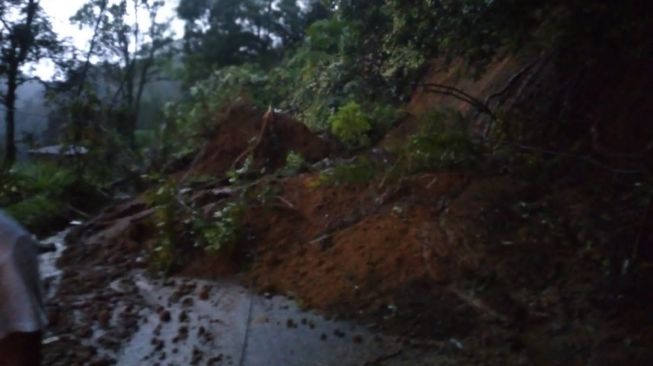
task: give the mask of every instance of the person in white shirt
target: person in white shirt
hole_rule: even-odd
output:
[[[7,366],[25,366],[40,365],[40,351],[42,332],[47,322],[42,297],[42,291],[38,267],[38,250],[37,245],[30,234],[16,222],[0,211],[0,365]]]

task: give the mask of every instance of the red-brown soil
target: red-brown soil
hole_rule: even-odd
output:
[[[265,119],[265,112],[247,106],[235,105],[227,109],[217,120],[214,132],[207,143],[198,154],[194,163],[190,168],[190,173],[194,175],[208,175],[220,177],[232,168],[239,168],[244,162],[247,157],[247,151],[250,147],[253,160],[253,168],[261,169],[265,167],[269,173],[285,165],[287,154],[292,151],[299,153],[308,162],[313,162],[321,159],[329,155],[333,148],[332,144],[312,134],[307,127],[288,116],[278,113],[271,113],[268,117],[268,124],[263,123]],[[235,167],[233,161],[240,158]]]
[[[386,189],[378,189],[378,180],[366,185],[314,186],[315,175],[309,174],[281,181],[279,195],[286,204],[253,208],[247,221],[251,239],[247,244],[256,248],[257,256],[250,272],[262,291],[276,291],[293,295],[304,305],[337,315],[357,318],[404,335],[440,339],[464,339],[473,354],[469,355],[472,359],[485,359],[488,364],[574,365],[605,357],[618,364],[645,365],[653,356],[646,346],[651,343],[651,335],[632,319],[641,322],[648,318],[643,301],[650,305],[650,297],[643,297],[646,287],[637,289],[631,298],[620,302],[629,312],[605,311],[623,289],[613,288],[602,279],[602,265],[588,255],[583,256],[576,240],[569,238],[567,223],[590,214],[581,204],[585,198],[579,192],[565,193],[545,201],[520,201],[532,198],[531,185],[506,178],[482,178],[450,173],[416,175]],[[624,346],[618,336],[627,333],[635,346]],[[613,350],[609,352],[598,344],[608,344]],[[521,213],[528,206],[529,214]],[[571,349],[583,349],[581,354]]]
[[[457,192],[467,179],[460,174],[444,174],[437,176],[427,174],[413,178],[396,187],[379,189],[376,181],[370,185],[315,186],[316,175],[306,175],[289,179],[281,184],[280,195],[294,207],[264,208],[255,209],[249,222],[256,241],[259,255],[253,270],[259,286],[292,290],[309,306],[325,309],[336,308],[344,303],[352,303],[369,296],[371,290],[377,295],[396,289],[401,284],[428,276],[427,262],[434,256],[450,256],[452,247],[441,229],[432,225],[443,209],[438,203]],[[415,192],[424,198],[418,203],[413,200]],[[441,267],[433,272],[445,272]]]

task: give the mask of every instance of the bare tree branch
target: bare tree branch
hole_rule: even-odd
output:
[[[89,49],[87,53],[85,62],[79,86],[77,93],[77,96],[81,95],[83,90],[86,78],[90,64],[90,59],[92,56],[99,32],[99,28],[101,24],[104,13],[107,7],[107,2],[106,0],[101,3],[100,13],[97,18],[96,23],[94,29],[93,35],[90,41]]]
[[[434,83],[425,83],[423,84],[419,84],[416,86],[422,87],[424,91],[450,96],[465,102],[471,105],[479,111],[488,115],[492,120],[497,119],[490,107],[479,99],[473,96],[462,90],[452,86],[442,84]]]
[[[498,98],[504,94],[515,85],[516,81],[523,75],[537,65],[542,59],[538,58],[533,61],[525,66],[514,74],[511,77],[506,83],[503,88],[487,97],[484,102],[485,105],[490,106],[494,98]]]
[[[567,152],[544,148],[525,144],[520,142],[503,140],[480,139],[479,142],[489,142],[498,145],[504,145],[519,149],[520,150],[529,151],[541,154],[554,156],[565,157],[585,162],[605,170],[618,174],[633,175],[637,175],[645,173],[645,169],[627,169],[610,166],[589,156],[575,154]]]

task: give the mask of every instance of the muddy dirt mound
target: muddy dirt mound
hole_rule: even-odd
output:
[[[459,323],[452,322],[436,327],[426,324],[416,327],[413,322],[402,324],[416,313],[414,306],[424,307],[422,300],[408,304],[402,302],[410,291],[433,289],[431,305],[459,304],[458,296],[452,292],[436,290],[438,282],[443,284],[462,269],[477,265],[478,261],[470,240],[477,232],[472,221],[476,214],[456,216],[449,211],[450,205],[469,184],[469,177],[459,173],[422,174],[406,178],[397,184],[381,185],[379,179],[366,184],[337,184],[321,182],[319,175],[312,173],[266,183],[266,190],[274,193],[268,204],[249,207],[244,223],[247,236],[239,247],[250,248],[256,253],[251,273],[258,287],[266,291],[295,294],[307,307],[344,315],[355,313],[373,320],[391,315],[393,327],[429,337],[451,335],[454,327],[462,334],[469,331],[469,320],[475,315],[468,307],[460,311]],[[217,277],[230,267],[223,258],[202,256],[190,263],[182,272],[187,275],[209,278]],[[508,184],[503,192],[512,192],[514,185]],[[442,227],[439,222],[446,219],[448,227]],[[396,304],[401,304],[401,315],[395,309]],[[477,205],[488,201],[481,196]],[[505,183],[501,181],[491,185],[497,187]]]
[[[65,239],[70,243],[60,261],[59,265],[70,265],[67,261],[85,258],[96,260],[101,264],[116,264],[139,267],[143,263],[142,258],[140,264],[131,256],[146,248],[146,241],[152,237],[154,232],[149,219],[153,211],[142,200],[137,198],[108,208],[83,225],[72,230]]]
[[[292,151],[299,154],[308,162],[313,162],[328,156],[333,149],[333,145],[315,135],[304,125],[286,115],[270,111],[266,113],[248,106],[236,105],[229,108],[217,122],[215,132],[206,145],[200,152],[190,169],[190,173],[195,175],[202,174],[216,176],[223,176],[228,170],[242,166],[248,156],[253,156],[253,168],[260,169],[265,167],[268,172],[273,171],[283,166],[286,161],[287,154]]]
[[[647,319],[641,304],[630,307],[628,312],[606,312],[604,308],[616,294],[601,284],[602,264],[579,253],[579,248],[569,240],[568,222],[577,214],[572,209],[582,198],[559,197],[549,202],[549,198],[532,196],[532,185],[504,177],[471,177],[449,172],[409,177],[391,187],[380,187],[378,180],[368,184],[322,185],[316,183],[316,175],[308,174],[281,181],[275,189],[278,195],[273,205],[251,209],[247,220],[249,241],[243,244],[257,249],[257,256],[250,272],[260,290],[291,294],[308,307],[359,320],[405,336],[442,340],[462,340],[465,348],[473,350],[469,357],[493,364],[573,365],[604,357],[597,341],[618,348],[618,365],[630,358],[629,364],[643,365],[653,357],[644,347],[650,340],[630,318]],[[635,346],[624,346],[615,339],[627,333]],[[569,343],[585,351],[581,353],[569,352]],[[586,327],[597,329],[598,338],[592,338]]]
[[[259,286],[269,291],[292,292],[310,307],[343,314],[355,312],[360,316],[373,313],[374,317],[396,314],[395,305],[413,285],[422,290],[421,284],[429,283],[427,293],[436,283],[445,283],[462,268],[468,268],[478,262],[472,249],[466,239],[476,233],[470,217],[460,218],[448,212],[449,202],[455,199],[466,185],[468,178],[461,174],[422,174],[410,178],[393,187],[379,188],[378,182],[368,185],[348,185],[315,187],[315,176],[307,175],[284,182],[280,188],[280,196],[289,204],[272,210],[268,208],[254,211],[250,223],[250,229],[258,245],[258,257],[252,271]],[[424,336],[441,335],[452,329],[413,327],[412,321],[408,327]],[[459,232],[451,229],[456,223],[467,230]],[[448,294],[449,301],[439,296],[438,302],[450,302],[455,296]],[[442,227],[439,222],[446,218],[450,227]],[[466,312],[463,319],[471,315]]]

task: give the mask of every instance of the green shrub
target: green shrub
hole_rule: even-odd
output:
[[[411,137],[408,144],[401,153],[404,166],[398,167],[412,173],[425,170],[460,167],[466,167],[477,163],[482,155],[482,146],[472,140],[467,122],[460,114],[454,111],[437,109],[427,113],[421,118],[422,128],[419,132]]]
[[[372,122],[372,126],[375,136],[384,136],[386,133],[401,116],[402,112],[396,108],[392,104],[386,103],[383,104],[373,103],[369,113],[369,118]]]
[[[168,134],[164,131],[164,138],[186,142],[186,139],[179,139],[179,134],[189,137],[203,137],[211,134],[214,128],[215,118],[222,110],[230,104],[239,101],[245,101],[262,108],[270,102],[271,97],[265,94],[270,91],[267,87],[268,79],[267,74],[257,66],[246,64],[239,66],[231,66],[218,69],[212,73],[205,79],[198,82],[190,88],[190,96],[186,101],[179,103],[170,103],[165,107],[164,114],[168,122],[166,129],[171,130]],[[179,150],[188,144],[184,144],[180,146],[171,146],[172,150]]]
[[[75,184],[76,176],[73,170],[67,167],[60,165],[45,163],[32,162],[15,165],[4,178],[2,186],[0,186],[0,197],[4,197],[9,193],[13,192],[22,198],[38,193],[42,193],[50,195],[59,195]]]
[[[0,186],[0,207],[4,208],[11,215],[29,229],[40,231],[46,229],[50,223],[65,218],[70,210],[70,206],[75,200],[84,199],[89,190],[89,185],[88,181],[77,177],[74,171],[67,167],[54,164],[35,162],[18,164],[0,178],[2,182]]]
[[[58,197],[52,197],[45,194],[39,194],[32,197],[25,199],[6,207],[7,212],[24,226],[33,230],[45,230],[50,223],[63,217],[68,213],[69,209],[67,204]]]
[[[352,41],[347,39],[352,36],[351,34],[348,23],[340,19],[335,18],[331,18],[314,22],[307,30],[305,41],[309,49],[313,51],[330,54],[343,53],[348,43]]]
[[[230,202],[222,208],[214,212],[211,218],[207,219],[196,217],[193,221],[193,232],[198,244],[206,250],[209,254],[226,253],[232,252],[242,232],[242,218],[244,214],[244,205],[239,202]]]
[[[150,262],[155,269],[168,272],[185,262],[184,253],[188,253],[190,248],[200,248],[211,254],[223,254],[232,251],[239,238],[242,231],[242,219],[244,212],[244,205],[239,201],[228,203],[208,217],[202,213],[201,209],[193,207],[192,203],[184,202],[174,181],[159,179],[159,186],[145,193],[145,202],[154,208],[153,223],[156,229],[155,244],[151,253]]]
[[[226,172],[226,176],[231,184],[235,184],[241,181],[249,175],[254,173],[252,165],[253,165],[253,159],[250,154],[245,160],[240,168],[235,168],[230,170]]]
[[[369,119],[362,109],[360,105],[354,101],[350,101],[339,109],[329,120],[331,131],[337,138],[350,147],[357,147],[366,146],[369,142],[369,138],[366,134],[371,130],[371,125]]]
[[[360,100],[369,99],[367,93],[373,90],[357,70],[358,62],[353,51],[357,49],[358,38],[352,31],[352,23],[333,16],[329,19],[315,22],[307,30],[305,39],[301,46],[289,53],[280,66],[271,70],[268,88],[276,91],[267,93],[278,97],[273,102],[282,108],[294,111],[303,122],[313,130],[329,130],[328,120],[334,108],[352,99]]]
[[[153,267],[158,270],[168,271],[178,264],[179,258],[176,252],[176,248],[182,241],[179,224],[184,214],[183,209],[177,198],[177,188],[175,183],[171,180],[165,181],[159,177],[155,177],[151,180],[160,182],[158,187],[151,189],[144,194],[144,199],[147,204],[154,208],[154,212],[152,218],[156,233],[154,246],[150,255],[150,262]]]
[[[347,184],[364,184],[374,179],[378,171],[378,167],[369,159],[365,157],[358,157],[353,163],[338,165],[321,172],[319,180],[320,184],[336,185]]]
[[[286,163],[284,167],[280,169],[280,174],[284,176],[290,176],[298,174],[305,166],[305,161],[302,155],[291,150],[286,157]]]

